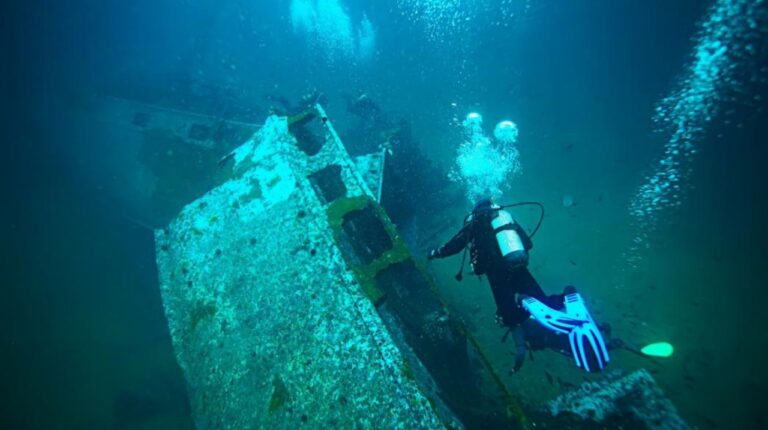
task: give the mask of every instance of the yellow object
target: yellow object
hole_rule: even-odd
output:
[[[647,345],[641,349],[641,353],[645,355],[657,357],[668,357],[674,354],[674,347],[670,344],[666,342],[658,342]]]

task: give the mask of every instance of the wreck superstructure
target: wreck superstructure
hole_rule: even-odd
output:
[[[157,257],[161,292],[177,358],[187,378],[191,407],[198,428],[294,428],[300,425],[362,428],[526,428],[527,420],[472,338],[442,303],[431,282],[377,202],[384,154],[354,160],[349,156],[322,107],[318,106],[294,117],[270,116],[260,130],[220,162],[226,178],[204,195],[186,206],[167,228],[156,231]]]

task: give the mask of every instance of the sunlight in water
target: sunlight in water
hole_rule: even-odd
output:
[[[290,7],[290,17],[294,32],[305,37],[311,48],[331,62],[347,60],[356,57],[363,59],[370,59],[374,53],[376,37],[373,25],[367,16],[363,16],[359,25],[353,26],[350,18],[339,0],[292,0]]]

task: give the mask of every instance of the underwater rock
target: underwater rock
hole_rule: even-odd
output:
[[[547,404],[546,412],[550,417],[547,423],[547,428],[597,428],[643,428],[657,430],[682,430],[690,428],[678,414],[675,407],[662,391],[648,371],[641,369],[623,377],[615,376],[599,382],[587,382],[577,389],[564,394]]]

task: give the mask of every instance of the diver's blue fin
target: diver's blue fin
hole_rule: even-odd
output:
[[[570,344],[576,365],[583,368],[587,371],[591,371],[589,357],[592,356],[600,370],[611,360],[602,334],[587,310],[582,298],[576,291],[566,295],[564,300],[565,306],[565,312],[550,308],[535,298],[527,297],[522,301],[523,308],[530,313],[533,319],[543,326],[560,334],[568,334]]]

